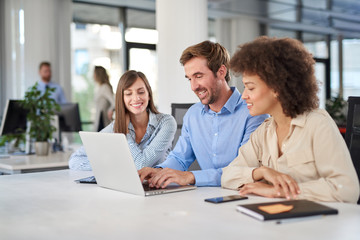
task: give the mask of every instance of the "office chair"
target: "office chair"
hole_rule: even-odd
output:
[[[185,103],[181,104],[177,103],[173,103],[172,105],[171,103],[172,115],[175,119],[177,123],[177,127],[174,138],[173,143],[173,148],[174,148],[177,142],[180,135],[181,135],[181,131],[183,123],[183,118],[187,111],[193,104],[194,103]],[[196,159],[191,165],[188,170],[190,171],[199,170],[201,169]]]
[[[345,140],[350,152],[350,154],[360,182],[360,97],[349,97],[348,100],[349,105],[348,110],[348,111]],[[359,197],[358,204],[360,204],[360,199]]]

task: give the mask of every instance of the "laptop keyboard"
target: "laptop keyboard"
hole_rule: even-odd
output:
[[[147,184],[143,184],[144,191],[148,191],[159,190],[159,189],[155,187],[151,187]]]

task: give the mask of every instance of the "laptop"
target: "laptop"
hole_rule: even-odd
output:
[[[80,131],[79,133],[83,143],[95,177],[98,185],[102,187],[128,193],[143,196],[148,196],[174,192],[190,190],[196,189],[196,186],[191,185],[183,186],[171,184],[165,189],[150,188],[147,184],[143,185],[140,179],[132,156],[128,144],[125,134],[115,133],[110,133],[88,132]]]

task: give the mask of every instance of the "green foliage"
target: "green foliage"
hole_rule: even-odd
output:
[[[28,91],[25,93],[25,97],[22,103],[23,107],[29,111],[27,115],[27,120],[31,122],[30,133],[30,137],[35,139],[37,141],[46,141],[52,137],[52,133],[57,129],[51,125],[51,121],[56,111],[60,111],[60,105],[56,103],[54,99],[50,97],[51,93],[55,91],[55,88],[47,88],[42,96],[41,92],[37,88],[37,82],[34,86],[30,87]]]
[[[339,126],[344,126],[346,125],[347,111],[347,103],[343,98],[339,97],[332,97],[332,98],[327,100],[326,103],[326,109],[330,115],[334,120],[337,124]]]
[[[89,73],[89,68],[88,64],[84,64],[81,70],[81,75],[80,75],[85,82],[87,87],[84,90],[80,91],[72,91],[73,95],[73,99],[74,101],[79,103],[80,116],[81,116],[82,121],[86,122],[90,122],[91,120],[91,109],[93,109],[94,103],[94,80],[90,77],[91,73],[90,71]],[[88,130],[91,130],[91,124]],[[84,126],[84,131],[86,128],[86,126]]]
[[[17,133],[15,134],[9,134],[3,135],[0,139],[0,146],[4,146],[6,142],[10,142],[15,141],[14,147],[19,147],[20,143],[24,143],[25,141],[25,134],[23,133]]]

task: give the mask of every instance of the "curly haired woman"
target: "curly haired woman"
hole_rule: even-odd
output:
[[[318,108],[317,83],[314,73],[314,61],[311,55],[299,41],[287,38],[280,39],[265,37],[261,37],[252,42],[242,45],[232,58],[230,64],[233,71],[242,74],[245,88],[242,98],[246,100],[251,115],[270,114],[271,116],[256,130],[252,134],[248,142],[240,148],[238,156],[228,167],[224,168],[221,181],[224,188],[238,189],[242,195],[253,194],[268,197],[277,197],[289,199],[308,199],[318,201],[335,201],[356,203],[359,197],[359,182],[347,147],[336,125],[327,112]]]

